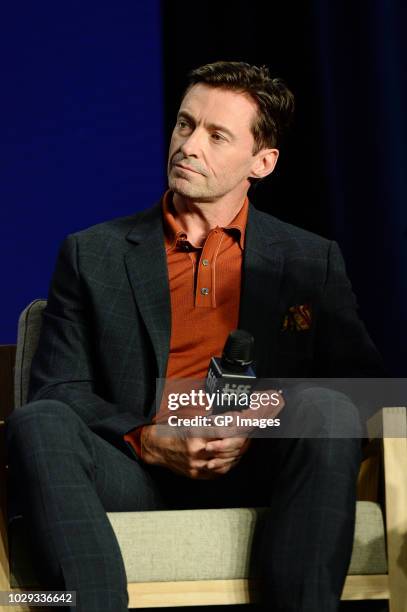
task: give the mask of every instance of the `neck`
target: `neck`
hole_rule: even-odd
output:
[[[216,201],[210,202],[202,202],[198,200],[187,198],[174,192],[173,198],[173,202],[176,214],[176,218],[178,223],[186,233],[190,242],[196,246],[200,246],[205,240],[210,231],[216,227],[223,227],[228,225],[236,216],[242,207],[247,195],[247,191],[242,193],[240,198],[234,197],[229,199],[228,194]]]

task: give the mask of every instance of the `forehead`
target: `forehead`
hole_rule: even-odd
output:
[[[257,107],[255,102],[246,94],[221,88],[212,87],[206,84],[200,83],[194,85],[188,90],[181,103],[179,113],[184,111],[193,116],[195,120],[232,127],[246,127],[250,129],[253,120],[257,112]]]

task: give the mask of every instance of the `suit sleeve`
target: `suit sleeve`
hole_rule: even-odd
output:
[[[385,368],[381,357],[369,336],[365,327],[358,314],[357,302],[346,273],[344,261],[338,246],[336,242],[331,242],[329,250],[326,279],[316,324],[316,335],[315,370],[312,376],[337,378],[344,377],[365,378],[386,376]]]
[[[44,399],[59,400],[69,405],[80,418],[97,434],[128,451],[124,436],[129,431],[148,423],[146,419],[125,410],[115,403],[108,401],[95,392],[95,373],[94,344],[92,340],[91,308],[78,271],[76,236],[72,235],[66,238],[61,247],[50,287],[47,305],[44,311],[39,343],[32,364],[28,397],[29,401]]]

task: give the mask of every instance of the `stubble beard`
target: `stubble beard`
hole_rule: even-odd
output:
[[[211,201],[214,196],[206,186],[202,185],[197,185],[190,182],[180,177],[173,177],[170,172],[168,176],[168,182],[170,190],[184,198],[190,199],[194,199],[202,201]]]

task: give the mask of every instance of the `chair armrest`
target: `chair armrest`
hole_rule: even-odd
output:
[[[8,547],[7,524],[6,482],[5,448],[5,440],[4,431],[5,429],[4,422],[0,422],[0,591],[4,591],[10,589],[9,574],[9,554]]]
[[[381,408],[368,422],[367,427],[370,440],[363,446],[363,459],[360,470],[358,481],[358,500],[371,501],[379,502],[379,491],[382,498],[382,487],[378,487],[383,463],[383,438],[387,441],[384,443],[392,449],[394,445],[393,438],[406,436],[406,408]]]
[[[8,548],[7,525],[7,508],[6,487],[7,483],[6,460],[5,437],[5,427],[4,420],[10,414],[13,409],[14,404],[13,391],[13,378],[16,348],[14,345],[1,345],[0,348],[0,591],[9,590],[9,561]]]
[[[382,438],[406,438],[407,432],[407,407],[384,407],[373,415],[369,420],[367,425],[369,438],[371,439]]]
[[[386,521],[387,547],[390,591],[395,610],[407,610],[407,409],[403,407],[382,408],[368,423],[368,431],[374,436],[383,436],[384,462],[385,510]]]
[[[385,407],[376,413],[368,422],[368,433],[371,438],[383,438],[384,468],[384,480],[386,504],[386,515],[387,531],[402,534],[407,538],[407,407]]]
[[[16,350],[16,345],[0,345],[0,420],[2,421],[12,412],[14,405],[14,370]]]

